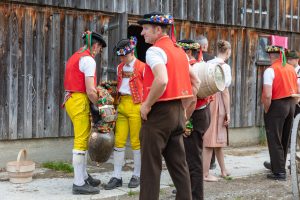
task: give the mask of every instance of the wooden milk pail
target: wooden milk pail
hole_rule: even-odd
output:
[[[223,69],[221,65],[217,65],[204,62],[197,63],[198,67],[194,66],[192,67],[194,72],[201,82],[197,96],[199,98],[204,98],[211,95],[215,94],[217,92],[223,91],[225,88],[225,75]]]
[[[27,154],[25,149],[21,149],[18,154],[17,161],[8,162],[6,166],[6,170],[7,170],[9,177],[9,181],[13,183],[26,183],[32,181],[33,171],[34,173],[35,167],[35,163],[32,161],[30,161],[26,160]]]

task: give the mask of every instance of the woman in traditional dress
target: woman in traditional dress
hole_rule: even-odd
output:
[[[231,83],[231,70],[229,65],[224,62],[228,60],[231,55],[231,44],[227,41],[221,40],[217,42],[218,52],[217,57],[212,60],[208,61],[208,63],[215,64],[220,64],[224,70],[225,76],[225,90],[221,92],[216,93],[213,98],[214,98],[210,105],[211,117],[211,121],[210,125],[203,138],[203,147],[204,145],[203,154],[203,175],[204,181],[218,181],[218,178],[214,176],[209,174],[209,168],[213,150],[214,150],[221,170],[221,176],[224,177],[228,176],[229,174],[225,167],[224,158],[224,154],[222,148],[228,145],[228,125],[230,122],[230,97],[228,89]]]

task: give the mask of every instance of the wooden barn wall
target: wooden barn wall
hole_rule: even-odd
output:
[[[83,43],[81,39],[81,35],[85,29],[92,29],[101,32],[103,25],[108,23],[109,17],[98,12],[93,12],[64,10],[60,8],[52,8],[33,6],[23,6],[11,4],[0,4],[0,103],[0,140],[27,138],[36,138],[72,136],[71,124],[66,112],[60,106],[63,101],[63,81],[65,65],[67,60]],[[102,66],[107,65],[106,59],[96,56],[97,66]],[[98,78],[101,74],[101,70],[98,67]]]
[[[116,12],[121,13],[125,12],[129,14],[140,15],[153,11],[160,11],[172,14],[178,19],[209,23],[228,25],[232,25],[265,29],[268,29],[284,31],[299,31],[300,4],[298,0],[5,0],[11,2],[27,3],[45,5],[92,10],[96,10],[108,12]]]

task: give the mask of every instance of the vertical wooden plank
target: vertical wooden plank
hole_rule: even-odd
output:
[[[48,19],[49,26],[48,37],[48,50],[47,54],[48,58],[46,64],[46,75],[47,80],[46,83],[47,85],[45,111],[45,137],[57,137],[59,129],[59,97],[58,93],[59,83],[59,76],[60,72],[59,68],[60,58],[60,15],[59,13],[52,13]]]
[[[294,7],[297,9],[297,18],[296,23],[297,21],[296,25],[297,23],[296,28],[297,32],[299,32],[300,30],[300,2],[296,0],[295,1],[297,2],[297,6]]]
[[[26,75],[25,74],[25,69],[23,64],[24,58],[24,36],[23,32],[24,28],[24,9],[21,8],[23,7],[15,7],[14,10],[16,11],[18,19],[18,30],[19,28],[18,37],[18,41],[22,41],[23,42],[19,42],[19,47],[18,52],[19,50],[18,59],[18,72],[17,70],[18,76],[18,87],[17,100],[18,98],[17,121],[18,124],[17,129],[17,138],[23,138],[24,136],[24,128],[25,123],[24,115],[26,102],[24,105],[25,98],[25,94],[28,92],[24,90],[25,80]]]
[[[173,0],[160,0],[160,1],[162,5],[162,12],[165,13],[169,14],[173,14]]]
[[[217,1],[215,5],[211,7],[214,7],[215,8],[214,11],[214,21],[212,22],[220,24],[224,24],[225,20],[224,19],[224,14],[225,6],[224,8],[225,4],[224,1]]]
[[[47,32],[46,19],[47,17],[45,13],[39,10],[36,15],[37,16],[36,21],[36,26],[34,36],[34,43],[33,43],[35,51],[34,52],[34,75],[35,73],[34,85],[36,92],[36,96],[34,99],[33,104],[35,105],[33,108],[33,137],[36,138],[42,138],[44,135],[44,122],[45,118],[44,117],[45,104],[44,97],[45,99],[46,85],[45,64],[46,32]]]
[[[64,78],[65,68],[68,58],[72,55],[75,50],[73,50],[73,16],[70,14],[65,14],[64,17],[63,21],[64,25],[62,27],[62,32],[60,40],[62,45],[61,57],[60,62],[60,69],[61,73],[60,78],[60,96],[59,94],[60,103],[63,102],[64,96]],[[59,136],[61,137],[72,136],[72,126],[71,121],[67,114],[65,109],[59,109]]]
[[[204,10],[203,14],[204,18],[203,17],[204,21],[205,22],[209,22],[207,23],[211,22],[212,8],[211,1],[209,0],[203,0],[203,4],[204,4],[203,8]]]
[[[227,24],[229,25],[234,24],[235,18],[235,14],[236,10],[235,5],[236,0],[231,0],[233,1],[228,0],[230,1],[227,1],[226,19],[225,23],[226,21],[226,25]]]
[[[256,121],[256,126],[262,126],[264,124],[263,113],[263,107],[261,101],[261,97],[263,82],[263,76],[264,70],[268,67],[266,66],[261,66],[257,67],[256,87]]]
[[[9,57],[10,55],[10,44],[11,43],[7,42],[9,37],[9,28],[10,17],[10,13],[11,9],[6,5],[1,5],[0,8],[0,58],[4,58],[0,60],[0,72],[1,76],[0,81],[0,97],[1,95],[0,102],[0,140],[4,140],[9,139],[9,116],[7,116],[7,113],[9,113],[9,89],[8,85],[9,81],[9,59],[4,59]]]
[[[280,0],[279,3],[278,10],[279,10],[278,14],[278,18],[276,19],[280,20],[278,22],[279,27],[278,25],[278,30],[286,30],[286,18],[287,20],[286,15],[286,0]]]
[[[113,0],[114,2],[114,7],[113,11],[116,12],[121,13],[126,12],[126,7],[127,9],[126,5],[126,1],[128,0]]]
[[[140,4],[140,0],[127,0],[127,10],[128,14],[140,14],[139,11]]]
[[[18,37],[19,29],[18,25],[19,25],[17,14],[16,15],[15,9],[10,9],[11,13],[9,21],[9,36],[8,38],[10,42],[9,50],[8,63],[8,77],[9,75],[8,84],[8,88],[7,88],[9,93],[8,96],[9,110],[8,114],[9,122],[8,126],[9,128],[9,134],[8,138],[11,139],[17,139],[17,129],[18,125],[17,120],[18,116],[18,68],[19,62],[18,64],[19,55],[18,57],[19,52],[19,48]]]
[[[142,16],[143,15],[147,13],[152,12],[152,10],[149,10],[149,4],[150,6],[149,1],[150,0],[138,0],[140,1],[139,12]]]
[[[115,45],[120,39],[125,38],[127,37],[128,17],[127,13],[124,13],[120,14],[116,14],[114,18],[110,19],[109,25],[108,28],[108,42],[108,55],[115,55],[113,51]],[[108,64],[107,73],[108,80],[116,80],[116,67],[119,63],[119,60],[117,56],[109,56],[108,60]]]
[[[266,11],[266,15],[261,15],[263,16],[262,21],[262,28],[269,29],[270,29],[270,11],[271,13],[270,6],[270,0],[262,0],[262,8],[263,12]]]
[[[279,10],[278,6],[280,6],[276,3],[279,1],[275,0],[270,0],[269,3],[269,29],[276,30],[277,30],[278,26],[277,17],[279,13],[278,12],[278,8]]]
[[[200,20],[200,16],[199,16],[202,11],[200,11],[201,6],[200,5],[200,0],[189,0],[191,1],[187,1],[187,19],[193,21],[198,21]]]
[[[175,18],[179,18],[185,20],[183,19],[187,19],[187,0],[174,0],[173,3],[173,10],[174,16]]]
[[[240,127],[241,125],[241,119],[237,116],[240,116],[241,112],[242,104],[241,98],[242,94],[242,77],[243,55],[242,55],[239,53],[237,53],[236,56],[236,66],[234,66],[235,72],[235,95],[234,99],[232,99],[235,103],[235,107],[234,114],[235,118],[234,119],[234,127]],[[243,42],[244,36],[244,32],[241,28],[240,30],[238,30],[237,40],[237,44],[236,51],[239,52],[243,52],[244,44],[244,40]]]
[[[24,78],[24,85],[22,86],[24,91],[24,102],[23,100],[24,109],[23,116],[20,112],[20,114],[24,119],[24,138],[32,138],[32,106],[33,106],[32,102],[35,97],[35,90],[33,80],[34,82],[33,69],[33,38],[32,29],[33,23],[32,25],[33,18],[32,20],[33,10],[31,9],[26,9],[26,11],[24,17],[24,23],[23,27],[24,37],[24,46],[23,44],[24,49],[23,58],[24,58],[23,62],[24,74],[22,78],[23,80]]]

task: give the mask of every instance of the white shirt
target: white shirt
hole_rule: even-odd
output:
[[[225,64],[222,64],[223,72],[224,70],[225,80],[225,87],[229,87],[231,84],[232,80],[231,69],[229,65],[225,63],[224,62],[224,60],[220,58],[216,57],[213,59],[208,61],[207,63],[214,64],[218,64],[223,63]]]
[[[150,67],[153,70],[155,66],[159,64],[164,64],[164,66],[167,62],[167,56],[163,49],[162,49],[159,47],[151,47],[147,50],[146,55],[146,62]]]
[[[297,75],[297,83],[299,89],[300,87],[300,67],[298,64],[296,68],[295,66],[295,70]]]
[[[85,74],[85,77],[94,77],[96,68],[96,63],[94,59],[90,56],[83,56],[85,57],[81,57],[79,61],[79,70]]]
[[[120,88],[119,87],[119,92],[122,94],[126,94],[131,95],[131,93],[129,83],[130,78],[122,78],[122,82]],[[126,72],[133,72],[134,70],[134,64],[136,60],[137,59],[133,59],[129,64],[125,64],[123,68],[123,71]]]
[[[263,78],[263,83],[264,85],[268,85],[272,86],[274,78],[275,78],[275,73],[273,69],[273,68],[270,67],[268,68],[264,71]]]

